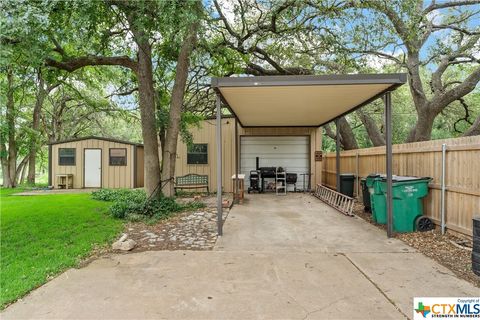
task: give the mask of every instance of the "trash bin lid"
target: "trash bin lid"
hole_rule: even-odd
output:
[[[406,176],[394,176],[396,175],[392,176],[392,181],[395,182],[405,182],[410,181],[425,180],[429,180],[433,179],[429,177],[424,177]],[[386,181],[386,177],[384,176],[382,176],[382,181]]]
[[[368,175],[367,178],[372,178],[378,177],[382,176],[378,173],[372,173]]]
[[[342,177],[354,177],[356,176],[352,173],[344,173],[339,175]]]

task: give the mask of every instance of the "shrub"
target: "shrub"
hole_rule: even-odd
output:
[[[142,201],[146,200],[146,192],[142,189],[133,189],[135,190],[127,189],[101,189],[96,191],[92,192],[92,196],[94,200],[109,201],[117,201],[122,200],[129,201],[127,200],[138,201]]]
[[[93,199],[113,202],[109,209],[113,217],[130,220],[131,221],[139,221],[153,218],[155,220],[167,218],[173,215],[174,213],[186,210],[192,210],[204,207],[203,203],[194,201],[186,204],[180,204],[176,202],[174,198],[168,197],[163,197],[159,199],[147,199],[144,190],[138,189],[135,190],[121,189],[114,190],[110,189],[101,189],[92,193]]]

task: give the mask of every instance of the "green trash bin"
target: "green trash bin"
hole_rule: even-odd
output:
[[[415,177],[395,176],[393,180],[392,192],[393,202],[393,230],[397,232],[412,232],[416,230],[415,224],[417,219],[418,218],[423,215],[423,204],[422,199],[429,194],[428,184],[432,179],[428,177],[418,178],[420,177]],[[386,224],[386,198],[385,196],[387,188],[386,178],[376,179],[376,183],[377,189],[374,191],[383,193],[383,201],[379,201],[379,207],[376,208],[377,212],[377,219],[385,219]]]
[[[385,176],[381,175],[373,178],[373,193],[371,194],[372,212],[372,217],[375,222],[379,224],[386,224],[387,220],[386,199],[385,194],[380,185]]]
[[[381,177],[381,175],[376,173],[372,173],[367,176],[365,183],[368,190],[368,192],[370,196],[370,204],[372,215],[372,217],[373,221],[377,222],[377,218],[375,212],[375,202],[377,202],[379,207],[382,207],[381,201],[381,197],[377,198],[375,198],[374,188],[374,184],[375,180],[376,179]]]

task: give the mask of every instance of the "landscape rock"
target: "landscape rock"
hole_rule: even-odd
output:
[[[136,241],[135,241],[132,239],[128,239],[124,241],[118,241],[112,244],[112,249],[114,250],[129,251],[136,247]]]

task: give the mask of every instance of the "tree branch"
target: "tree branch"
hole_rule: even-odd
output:
[[[432,106],[436,109],[441,111],[444,107],[448,105],[454,101],[459,99],[470,92],[475,89],[476,86],[480,80],[480,67],[478,67],[460,84],[451,89],[447,90],[444,94],[440,95],[436,95],[432,100]]]
[[[441,9],[458,6],[472,5],[479,4],[480,2],[479,0],[467,0],[459,1],[461,0],[456,0],[448,2],[443,2],[438,3],[434,0],[433,0],[431,4],[427,7],[425,8],[423,12],[425,15],[432,11],[436,10]]]
[[[125,67],[130,69],[135,72],[137,72],[137,62],[134,61],[127,56],[115,56],[111,57],[101,56],[82,56],[84,57],[70,58],[64,61],[59,61],[49,58],[46,59],[45,64],[48,66],[53,67],[71,72],[84,67],[89,66],[98,66],[102,65],[119,66]]]
[[[480,114],[475,121],[468,130],[464,132],[463,136],[471,136],[480,135]]]

